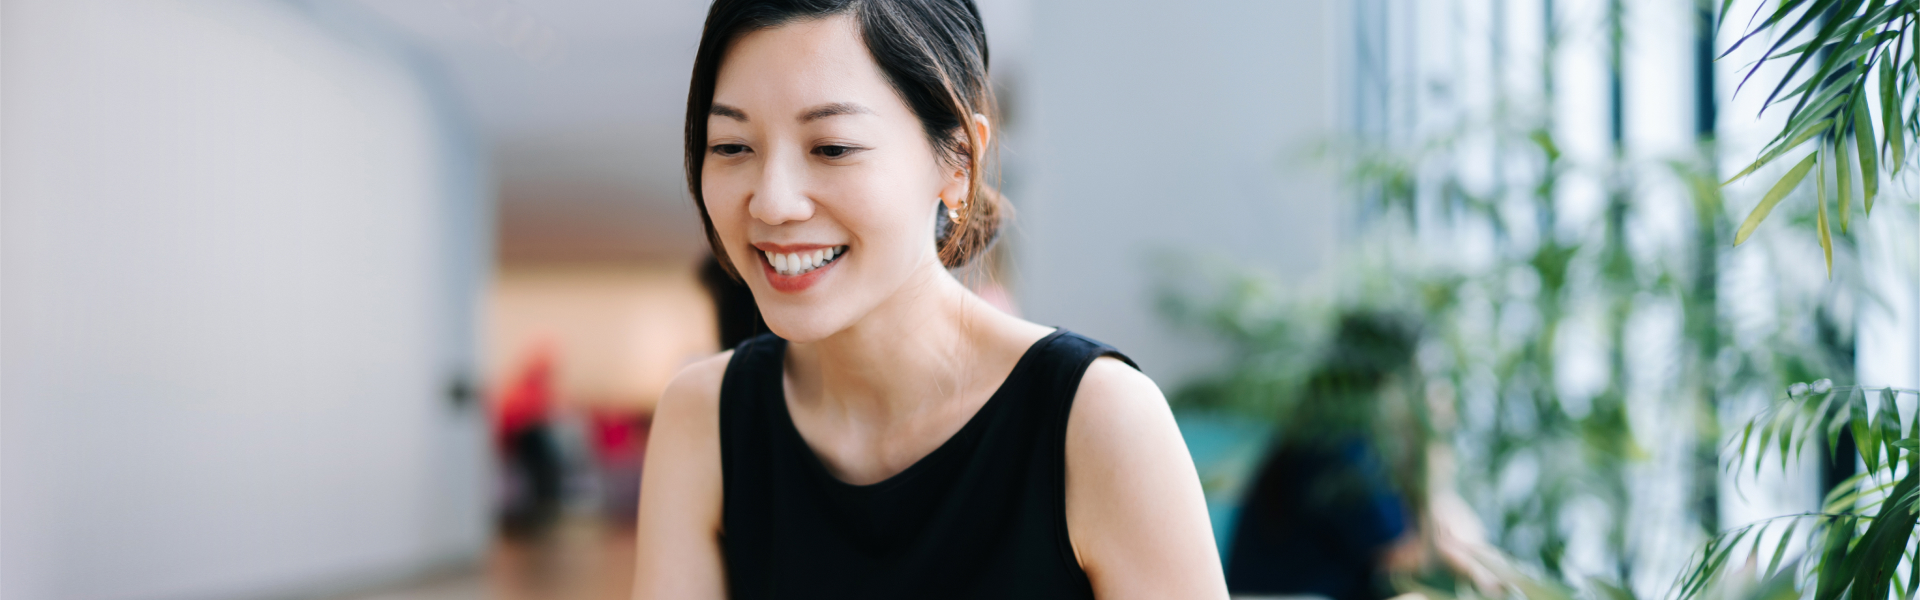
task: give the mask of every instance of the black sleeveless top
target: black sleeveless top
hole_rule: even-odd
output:
[[[833,476],[802,438],[788,413],[783,389],[783,358],[787,342],[768,333],[739,345],[727,368],[721,389],[720,426],[724,492],[723,547],[731,598],[921,598],[1064,599],[1093,597],[1088,579],[1076,561],[1069,542],[1065,509],[1065,434],[1070,407],[1085,369],[1099,356],[1112,355],[1132,363],[1111,347],[1058,329],[1028,348],[1003,384],[957,433],[922,459],[888,479],[869,485],[850,485]]]

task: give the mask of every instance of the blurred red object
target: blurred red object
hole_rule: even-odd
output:
[[[593,439],[597,455],[607,459],[622,457],[638,457],[644,452],[650,421],[647,415],[626,411],[601,409],[593,411],[591,420],[594,433]]]
[[[551,343],[541,343],[532,347],[517,373],[493,404],[495,442],[503,446],[514,433],[543,424],[547,421],[550,408],[554,403],[553,374],[556,353]]]
[[[637,512],[640,480],[650,425],[650,415],[629,411],[601,409],[591,413],[592,442],[600,471],[603,509],[611,522],[630,526]]]

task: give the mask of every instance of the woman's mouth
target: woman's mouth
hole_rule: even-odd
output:
[[[823,267],[832,262],[845,251],[846,246],[835,246],[806,252],[786,253],[762,252],[769,264],[777,274],[789,276],[799,276]]]
[[[832,265],[846,253],[848,246],[841,245],[797,252],[780,252],[762,251],[769,282],[776,290],[784,292],[799,292],[811,286]]]

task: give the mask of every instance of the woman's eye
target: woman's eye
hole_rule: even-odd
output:
[[[711,152],[719,156],[728,157],[735,156],[745,152],[749,149],[745,145],[739,144],[716,144],[711,147]]]
[[[848,146],[832,145],[817,147],[815,152],[823,157],[831,159],[843,158],[857,151],[857,148]]]

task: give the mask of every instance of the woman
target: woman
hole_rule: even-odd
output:
[[[667,388],[655,416],[638,514],[636,598],[1226,598],[1226,590],[1196,474],[1166,403],[1156,386],[1113,349],[1073,334],[1023,321],[989,307],[948,273],[985,251],[1006,208],[982,180],[993,132],[985,36],[970,0],[719,0],[711,7],[693,73],[686,132],[688,176],[715,255],[750,287],[771,333],[684,369]]]

